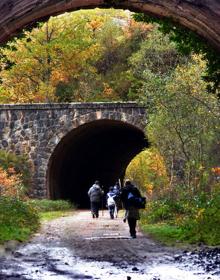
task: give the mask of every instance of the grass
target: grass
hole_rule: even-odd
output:
[[[40,199],[36,199],[34,200],[30,200],[26,203],[36,209],[39,212],[59,211],[74,209],[75,208],[73,204],[72,204],[68,201],[62,200],[58,200]]]
[[[0,244],[2,244],[7,241],[14,240],[20,241],[24,241],[28,240],[28,239],[33,232],[29,227],[20,228],[20,227],[13,226],[1,225],[0,228]]]
[[[31,235],[39,229],[40,222],[45,221],[51,220],[57,218],[70,215],[73,213],[74,206],[70,202],[66,201],[59,200],[55,201],[47,200],[31,200],[24,202],[14,198],[0,197],[0,245],[10,240],[25,241],[29,239]]]
[[[159,223],[157,224],[141,224],[141,228],[143,231],[143,232],[148,234],[153,238],[158,241],[166,245],[175,245],[183,243],[181,239],[182,230],[180,228],[163,223]]]
[[[49,212],[42,212],[39,214],[41,222],[42,221],[49,221],[57,218],[73,215],[73,211],[51,211]]]

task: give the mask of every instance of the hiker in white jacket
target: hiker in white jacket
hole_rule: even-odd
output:
[[[114,219],[116,212],[115,213],[116,209],[116,204],[115,199],[116,195],[112,186],[111,188],[110,186],[109,191],[106,196],[107,201],[107,205],[109,212],[111,220],[112,219]]]

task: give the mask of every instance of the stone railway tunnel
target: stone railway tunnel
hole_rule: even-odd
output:
[[[68,199],[75,202],[82,208],[87,207],[89,202],[87,195],[88,188],[96,179],[100,180],[104,187],[106,189],[119,178],[123,178],[126,168],[132,158],[148,145],[144,132],[146,121],[146,113],[145,108],[135,103],[132,102],[128,103],[82,103],[60,104],[37,104],[15,105],[0,105],[0,149],[14,152],[17,154],[27,154],[31,168],[32,180],[31,193],[33,197],[57,199]]]

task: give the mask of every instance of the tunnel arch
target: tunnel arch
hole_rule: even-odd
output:
[[[89,9],[97,7],[103,8],[114,7],[112,8],[128,9],[132,11],[141,12],[161,18],[170,18],[195,32],[205,39],[215,48],[219,51],[220,49],[220,2],[217,0],[208,1],[200,0],[183,0],[179,1],[175,0],[155,0],[148,1],[144,0],[140,1],[129,0],[125,1],[111,0],[84,0],[80,1],[72,0],[67,1],[57,0],[53,0],[49,1],[45,0],[35,0],[31,1],[25,0],[1,0],[0,7],[0,43],[3,43],[16,34],[23,28],[31,25],[35,22],[40,20],[45,21],[51,16],[57,15],[66,12],[81,9]]]
[[[70,130],[59,142],[54,149],[49,159],[46,180],[49,199],[67,199],[74,202],[81,208],[85,208],[89,207],[89,203],[87,193],[89,187],[98,178],[106,191],[110,185],[114,184],[116,180],[123,177],[127,166],[134,156],[148,146],[143,129],[127,121],[133,117],[127,115],[125,120],[125,115],[119,117],[120,114],[115,113],[115,118],[94,118],[90,122],[85,122],[78,120],[78,126]]]

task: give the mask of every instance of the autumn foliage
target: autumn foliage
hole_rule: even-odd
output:
[[[128,77],[128,58],[144,39],[152,28],[149,24],[136,23],[132,18],[130,13],[123,11],[94,9],[93,11],[79,11],[52,18],[49,21],[30,31],[24,31],[23,37],[8,43],[6,47],[0,49],[0,76],[1,80],[0,93],[0,103],[67,102],[126,100],[131,82]]]
[[[0,196],[15,197],[20,199],[24,199],[26,194],[27,194],[30,183],[30,167],[27,160],[26,156],[22,155],[17,155],[13,153],[5,151],[6,150],[0,150]]]
[[[156,149],[150,148],[152,149],[147,149],[142,152],[135,157],[131,162],[126,171],[126,176],[132,180],[133,180],[136,185],[141,189],[143,194],[146,194],[148,198],[155,198],[162,194],[168,187],[168,177],[165,164],[163,158]]]
[[[23,195],[23,189],[21,175],[16,173],[14,169],[15,168],[9,168],[6,170],[4,170],[1,166],[0,169],[0,194],[1,196],[14,197],[21,198]]]
[[[220,176],[220,167],[214,167],[213,166],[212,171],[216,176]]]

